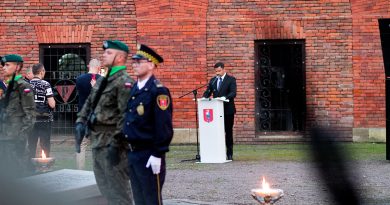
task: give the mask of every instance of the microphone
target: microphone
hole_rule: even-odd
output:
[[[216,82],[217,79],[219,78],[215,77],[211,84],[208,85],[208,88],[207,89],[210,93],[211,88],[213,84]],[[211,85],[211,86],[210,86]]]

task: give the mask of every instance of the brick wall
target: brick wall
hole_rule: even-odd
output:
[[[255,117],[254,112],[255,108],[254,69],[254,41],[266,39],[306,39],[306,63],[307,117],[310,123],[314,122],[331,126],[342,132],[342,140],[350,139],[353,124],[352,59],[352,27],[351,10],[349,1],[263,1],[228,1],[210,1],[208,17],[207,48],[207,62],[209,67],[216,61],[221,60],[226,62],[228,71],[237,77],[238,86],[237,104],[238,110],[235,127],[236,142],[253,142],[255,134]]]
[[[0,5],[0,11],[1,41],[4,46],[0,48],[0,53],[12,52],[21,54],[26,61],[25,66],[29,66],[37,62],[39,58],[39,43],[91,43],[91,56],[98,59],[102,53],[102,41],[108,39],[118,39],[127,43],[133,52],[136,48],[136,43],[146,43],[161,53],[166,62],[157,70],[157,77],[171,89],[175,107],[174,126],[180,128],[195,128],[195,107],[192,94],[180,99],[178,97],[206,83],[207,79],[206,72],[206,21],[207,1],[157,1],[145,3],[144,1],[120,1],[120,4],[111,1],[99,2],[92,0],[82,1],[49,1],[37,0],[35,1],[3,1]],[[130,64],[128,64],[130,75],[131,73]]]
[[[91,57],[101,57],[101,42],[106,39],[119,39],[125,41],[134,52],[137,42],[148,44],[163,55],[165,62],[157,70],[157,77],[171,89],[174,100],[174,128],[195,128],[195,108],[192,99],[192,94],[179,99],[181,95],[205,84],[214,73],[212,67],[216,61],[225,61],[227,71],[237,78],[238,90],[236,101],[237,111],[235,122],[235,141],[241,143],[256,143],[261,140],[256,136],[255,125],[255,82],[254,73],[255,59],[254,44],[256,40],[285,39],[306,39],[306,79],[307,117],[309,123],[318,123],[334,127],[343,133],[340,140],[351,140],[353,127],[384,127],[384,80],[377,20],[379,17],[389,18],[389,1],[382,0],[372,3],[362,0],[322,0],[290,1],[276,0],[272,1],[200,0],[155,0],[146,2],[138,0],[106,1],[55,0],[51,1],[36,0],[0,1],[0,37],[1,41],[0,54],[12,52],[19,53],[25,57],[27,66],[38,61],[39,55],[39,43],[91,43]],[[61,37],[50,36],[54,30],[63,33]],[[203,93],[204,89],[200,89],[198,97]]]
[[[354,128],[372,128],[385,127],[386,118],[385,113],[385,79],[379,27],[378,23],[378,19],[383,18],[390,18],[390,2],[385,0],[377,1],[352,0],[353,38],[353,43],[354,95]]]
[[[161,53],[165,62],[157,70],[157,76],[162,83],[170,88],[174,104],[174,128],[194,128],[196,124],[195,121],[195,106],[192,93],[182,98],[178,98],[207,82],[206,69],[206,23],[207,1],[203,0],[190,0],[186,1],[176,0],[160,0],[146,5],[144,1],[135,1],[137,6],[137,41],[143,43],[147,44]],[[201,97],[203,90],[200,90],[197,97]]]
[[[20,54],[24,57],[26,66],[39,62],[39,43],[91,43],[91,56],[96,58],[101,56],[102,52],[101,48],[103,40],[113,38],[122,40],[129,44],[135,50],[136,31],[135,8],[134,2],[129,0],[124,0],[119,4],[110,1],[102,2],[97,2],[93,0],[80,1],[76,0],[69,0],[65,1],[61,0],[50,1],[36,0],[22,0],[18,1],[0,1],[0,25],[2,32],[0,37],[1,41],[0,53],[4,54],[12,52]],[[93,27],[89,34],[88,32],[89,27]],[[62,36],[54,35],[55,33],[64,35]],[[84,32],[81,31],[81,27],[85,28]],[[80,33],[80,38],[74,38],[79,35]]]

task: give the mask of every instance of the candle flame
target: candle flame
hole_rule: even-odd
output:
[[[42,151],[42,159],[46,159],[46,155],[43,149]]]
[[[269,190],[270,188],[270,187],[269,183],[266,182],[265,177],[263,177],[262,182],[262,188],[265,190]]]

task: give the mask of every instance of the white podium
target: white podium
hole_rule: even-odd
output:
[[[200,163],[224,163],[232,160],[226,160],[226,153],[224,121],[224,107],[223,102],[229,100],[223,100],[219,98],[211,99],[205,98],[207,99],[201,98],[203,99],[198,99],[198,108],[199,130],[200,156]]]

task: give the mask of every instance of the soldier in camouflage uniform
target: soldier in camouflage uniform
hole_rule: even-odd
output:
[[[107,85],[101,95],[94,112],[96,116],[96,124],[90,125],[90,138],[92,147],[93,161],[93,168],[98,186],[102,194],[108,201],[110,205],[127,205],[132,204],[132,196],[129,179],[127,173],[127,159],[126,152],[127,146],[124,144],[119,144],[115,137],[121,134],[121,130],[123,126],[123,120],[127,102],[129,98],[131,88],[134,82],[127,73],[125,65],[129,51],[127,45],[120,41],[104,41],[103,65],[107,67],[111,67],[111,71],[108,75]],[[97,91],[101,84],[104,78],[99,78],[86,101],[82,109],[78,114],[78,118],[76,122],[76,132],[81,127],[85,127],[88,121],[88,117],[92,111],[93,100],[97,95]],[[118,163],[115,164],[111,163],[108,157],[111,147],[116,149],[118,157]]]
[[[23,79],[22,75],[19,74],[23,66],[23,60],[21,56],[13,54],[2,57],[1,65],[3,66],[4,76],[8,85],[7,90],[1,101],[1,109],[0,114],[1,118],[0,127],[0,172],[6,176],[15,177],[20,177],[28,174],[32,171],[30,161],[28,157],[28,151],[26,148],[28,136],[32,130],[35,119],[35,108],[34,95],[32,89],[29,84]]]

